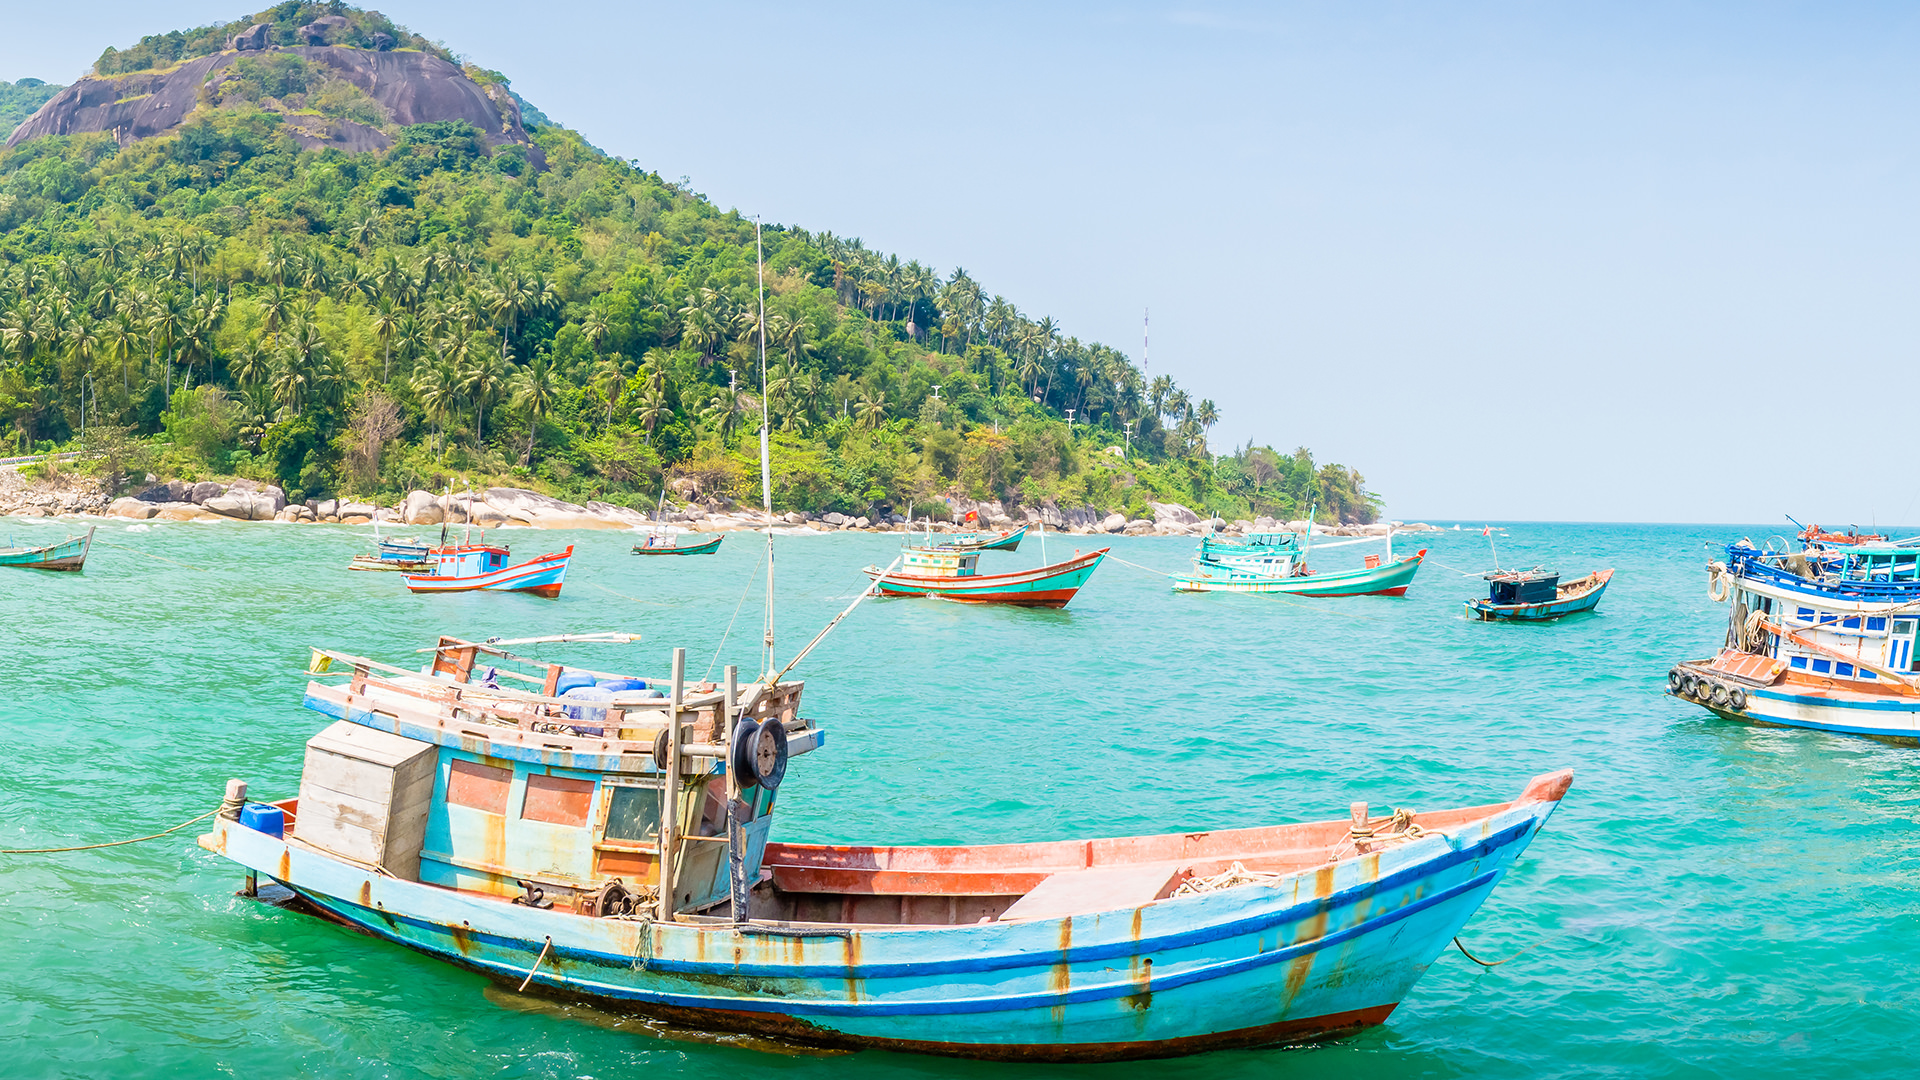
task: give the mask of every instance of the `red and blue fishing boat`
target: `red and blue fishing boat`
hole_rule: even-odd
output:
[[[1120,838],[954,846],[776,843],[770,837],[777,792],[791,759],[822,747],[826,733],[798,714],[802,684],[771,675],[750,686],[686,682],[682,650],[667,681],[541,665],[492,646],[444,638],[428,671],[318,650],[304,703],[332,722],[309,741],[297,796],[253,803],[238,779],[200,846],[246,868],[250,892],[485,975],[507,987],[654,1016],[679,1025],[829,1047],[890,1049],[984,1059],[1083,1062],[1154,1058],[1339,1037],[1385,1021],[1514,865],[1570,788],[1571,772],[1537,775],[1511,800],[1442,811],[1377,813],[1357,802],[1344,819]],[[554,692],[583,674],[607,690],[590,704]]]
[[[1466,601],[1468,617],[1484,621],[1545,621],[1591,610],[1596,607],[1614,573],[1612,569],[1599,570],[1562,585],[1559,574],[1547,570],[1533,569],[1517,571],[1498,571],[1484,575],[1489,584],[1489,596]]]
[[[970,603],[1059,608],[1068,604],[1110,550],[1105,548],[1058,563],[1010,573],[983,575],[978,573],[979,551],[909,548],[903,552],[901,570],[895,571],[869,566],[862,571],[874,580],[878,595],[897,597],[932,597]]]
[[[481,543],[438,547],[431,550],[433,573],[426,575],[407,574],[404,579],[410,591],[417,593],[443,593],[481,590],[530,593],[550,599],[559,597],[573,549],[570,544],[563,552],[544,554],[527,562],[510,566],[505,563],[509,553],[508,547]]]

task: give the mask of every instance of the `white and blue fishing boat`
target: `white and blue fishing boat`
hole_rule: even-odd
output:
[[[521,564],[508,565],[508,547],[478,543],[432,548],[430,554],[431,574],[406,574],[404,580],[409,590],[415,593],[442,593],[474,591],[528,592],[551,600],[559,597],[573,550],[571,544],[562,552],[544,554]]]
[[[1069,1062],[1150,1058],[1337,1037],[1384,1021],[1518,859],[1569,788],[1570,772],[1536,776],[1514,800],[1439,812],[1377,814],[1357,803],[1346,820],[1107,839],[959,846],[777,843],[769,833],[788,759],[822,747],[827,734],[799,713],[803,684],[771,675],[752,685],[686,682],[681,651],[664,681],[541,664],[491,645],[443,638],[425,671],[318,650],[304,702],[332,722],[309,740],[297,797],[250,803],[240,780],[200,845],[283,887],[283,902],[527,990],[636,1011],[678,1024],[832,1047],[876,1047],[979,1058]],[[594,679],[593,701],[562,686]]]
[[[1758,549],[1745,539],[1726,548],[1726,559],[1709,563],[1709,596],[1731,604],[1727,635],[1716,657],[1677,664],[1669,673],[1669,692],[1729,719],[1915,741],[1920,739],[1920,656],[1915,656],[1916,629],[1920,629],[1920,541],[1836,536],[1809,529],[1799,550],[1780,540]]]
[[[1594,610],[1615,573],[1612,569],[1602,569],[1563,584],[1558,572],[1536,568],[1527,570],[1501,570],[1482,575],[1489,585],[1489,596],[1465,601],[1468,618],[1484,621],[1546,621]]]

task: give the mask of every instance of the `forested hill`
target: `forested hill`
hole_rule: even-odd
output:
[[[110,132],[28,138],[0,155],[0,422],[17,450],[92,445],[130,467],[183,476],[241,475],[282,484],[290,496],[392,496],[408,488],[495,482],[647,506],[672,479],[710,496],[758,502],[757,430],[761,410],[754,223],[679,185],[593,150],[579,135],[525,111],[527,146],[493,139],[467,120],[385,125],[386,150],[302,149],[295,131],[326,85],[262,85],[253,92],[203,96],[172,132],[119,145]],[[765,228],[768,375],[777,508],[859,512],[956,495],[1139,512],[1153,499],[1234,516],[1296,517],[1317,502],[1323,519],[1372,520],[1376,505],[1356,471],[1259,446],[1212,455],[1206,439],[1220,412],[1160,375],[1149,381],[1119,350],[1078,340],[1052,318],[1028,315],[959,268],[945,274],[830,233],[769,224]],[[114,77],[181,64],[188,49],[149,45],[103,55]],[[232,27],[364,15],[342,5],[288,2]],[[229,26],[159,36],[213,49],[234,32]],[[504,92],[506,78],[468,66],[467,74]]]

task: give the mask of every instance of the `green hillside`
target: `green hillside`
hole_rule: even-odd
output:
[[[0,140],[63,88],[59,86],[46,84],[41,80],[33,78],[24,78],[12,83],[0,81]]]
[[[494,481],[648,507],[671,478],[695,481],[706,493],[757,502],[760,401],[754,223],[685,188],[592,149],[576,132],[528,121],[547,168],[513,144],[494,151],[466,123],[415,124],[381,155],[299,150],[269,94],[205,103],[177,135],[119,147],[107,134],[36,139],[0,154],[0,423],[17,451],[79,444],[84,440],[141,469],[186,476],[243,475],[284,484],[290,496],[391,496],[408,488]],[[1220,412],[1161,376],[1149,381],[1117,349],[1076,339],[1052,318],[1029,316],[959,269],[944,274],[831,233],[770,224],[764,230],[775,505],[781,509],[864,511],[960,495],[1138,512],[1152,498],[1233,515],[1297,515],[1317,501],[1324,519],[1371,520],[1375,504],[1355,471],[1258,446],[1213,456],[1205,441]],[[103,56],[103,65],[146,49],[156,64],[220,44],[212,31],[197,31]],[[290,25],[339,5],[285,4],[252,19]]]

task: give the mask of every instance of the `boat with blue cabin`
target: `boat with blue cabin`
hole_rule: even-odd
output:
[[[409,590],[415,593],[444,593],[482,590],[531,593],[551,600],[559,596],[573,551],[571,544],[562,552],[544,554],[521,564],[507,565],[509,550],[505,545],[491,545],[483,543],[437,547],[430,550],[433,573],[425,575],[407,574],[404,579]]]
[[[1920,656],[1915,655],[1916,630],[1920,628],[1920,539],[1899,541],[1851,536],[1837,538],[1809,529],[1798,549],[1778,537],[1760,548],[1745,540],[1727,546],[1724,558],[1708,564],[1710,599],[1731,604],[1724,644],[1714,657],[1680,663],[1668,672],[1668,692],[1725,718],[1771,725],[1800,727],[1920,742]]]
[[[979,574],[980,550],[910,547],[903,550],[899,570],[870,565],[861,571],[874,581],[876,594],[889,597],[928,597],[970,603],[1034,607],[1061,608],[1070,602],[1111,549],[1103,548],[1084,555],[1077,550],[1071,559],[1035,568],[998,574]]]
[[[687,681],[680,649],[665,680],[592,672],[508,653],[503,646],[442,638],[425,670],[317,649],[304,698],[328,723],[308,741],[297,796],[256,803],[237,779],[200,846],[246,868],[250,891],[529,991],[657,1017],[681,1026],[768,1036],[794,1043],[1025,1061],[1123,1061],[1338,1037],[1384,1022],[1505,876],[1569,790],[1571,772],[1536,775],[1514,799],[1443,811],[1377,813],[1357,802],[1344,819],[1117,838],[951,846],[774,842],[770,829],[789,760],[823,747],[827,732],[800,714],[803,683],[772,674],[743,687],[732,668],[721,683]],[[569,675],[621,687],[590,703],[555,693]]]
[[[1528,570],[1497,571],[1483,575],[1489,586],[1489,596],[1466,601],[1468,617],[1484,621],[1547,621],[1595,609],[1614,573],[1613,569],[1603,569],[1563,584],[1557,572],[1535,568]]]

